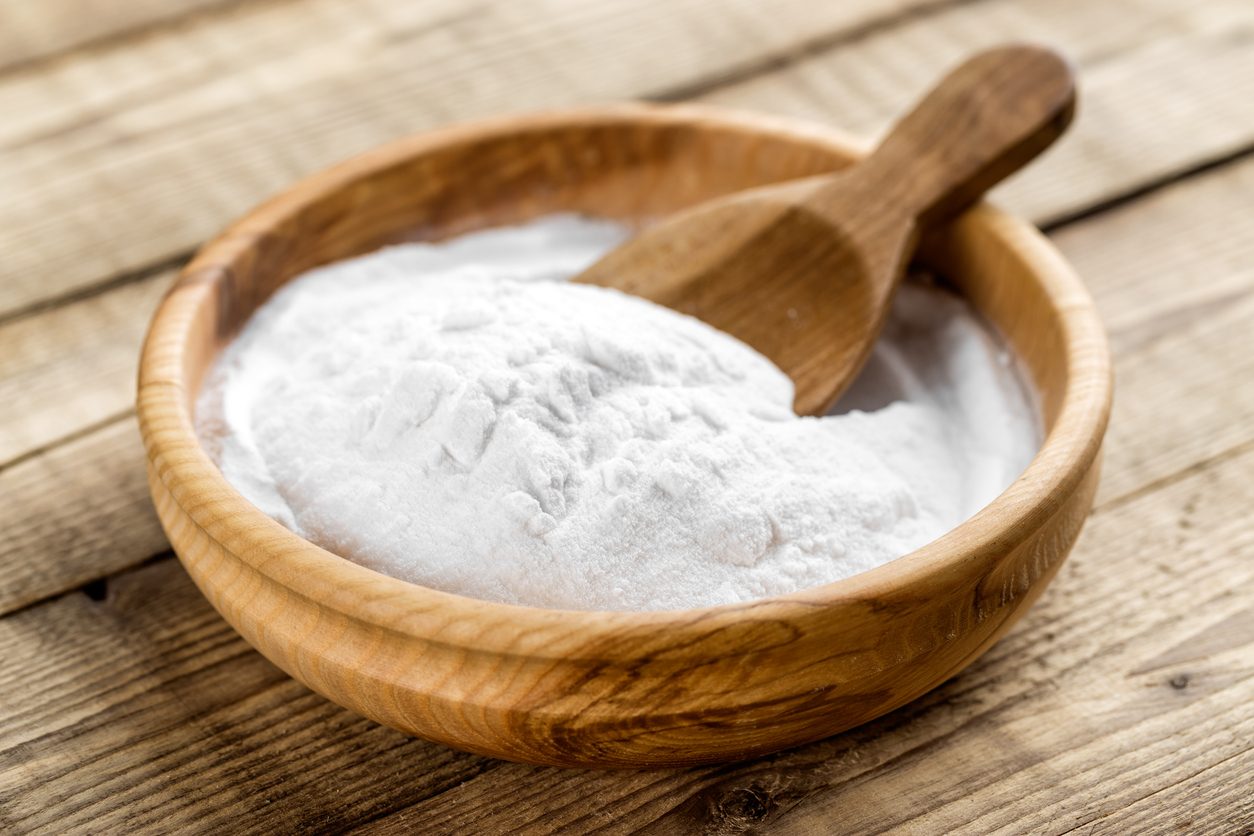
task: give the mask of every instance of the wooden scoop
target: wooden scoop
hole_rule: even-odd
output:
[[[612,251],[574,280],[623,290],[696,317],[744,341],[776,363],[796,383],[794,410],[801,415],[824,414],[855,378],[881,330],[898,285],[923,229],[953,217],[1052,143],[1068,125],[1074,110],[1075,86],[1070,64],[1055,52],[1038,46],[1014,45],[979,53],[943,79],[892,131],[869,157],[845,171],[737,193],[673,215]]]

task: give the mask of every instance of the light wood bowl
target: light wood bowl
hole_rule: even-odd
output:
[[[1033,227],[984,204],[926,243],[925,258],[1002,331],[1032,373],[1048,435],[1042,450],[1021,478],[975,517],[921,550],[854,578],[790,595],[704,609],[635,613],[557,611],[485,602],[423,588],[360,567],[303,540],[249,504],[220,474],[194,435],[191,411],[204,371],[256,307],[286,280],[315,266],[404,240],[435,239],[564,210],[628,220],[648,219],[725,192],[844,167],[860,155],[854,144],[828,130],[757,116],[693,107],[620,106],[481,122],[410,137],[308,178],[247,215],[204,249],[184,271],[155,315],[141,359],[138,408],[154,502],[175,551],[208,600],[251,644],[290,675],[343,706],[407,733],[470,751],[530,763],[601,768],[678,766],[746,758],[819,739],[880,716],[936,687],[983,653],[1040,595],[1073,545],[1092,503],[1112,393],[1107,341],[1089,296],[1063,259]]]

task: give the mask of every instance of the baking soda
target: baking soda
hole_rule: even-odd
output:
[[[226,477],[249,501],[296,533],[344,557],[391,576],[437,589],[500,602],[580,610],[654,610],[721,604],[778,595],[850,577],[912,551],[960,524],[1002,491],[1028,465],[1040,442],[1036,413],[1008,355],[963,302],[941,289],[904,286],[867,369],[831,417],[801,418],[792,413],[792,382],[756,351],[699,321],[612,290],[564,282],[627,234],[619,225],[558,215],[524,227],[484,231],[440,245],[407,244],[322,268],[290,282],[259,309],[211,370],[197,406],[197,432]]]

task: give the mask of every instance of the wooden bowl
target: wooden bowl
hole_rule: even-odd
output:
[[[279,285],[305,270],[398,241],[436,239],[563,210],[628,220],[653,217],[729,191],[839,168],[860,154],[849,141],[830,131],[758,116],[694,107],[619,106],[479,122],[404,139],[308,178],[246,216],[203,249],[183,273],[155,315],[142,355],[138,407],[152,494],[165,530],[189,574],[214,606],[251,644],[288,673],[331,700],[398,730],[466,750],[529,763],[600,768],[680,766],[746,758],[819,739],[880,716],[944,682],[986,650],[1040,594],[1067,555],[1091,507],[1112,394],[1107,343],[1090,298],[1062,258],[1033,227],[983,204],[927,243],[925,258],[1001,329],[1030,370],[1040,397],[1048,440],[1024,476],[972,519],[924,548],[867,573],[807,591],[742,604],[664,612],[576,612],[503,605],[435,591],[378,574],[310,544],[254,508],[224,479],[193,434],[192,408],[204,371],[245,320]]]

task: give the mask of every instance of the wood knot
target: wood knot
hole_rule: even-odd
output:
[[[718,801],[717,810],[727,820],[739,822],[752,822],[762,820],[769,811],[770,807],[768,800],[755,790],[743,788],[730,791]]]

